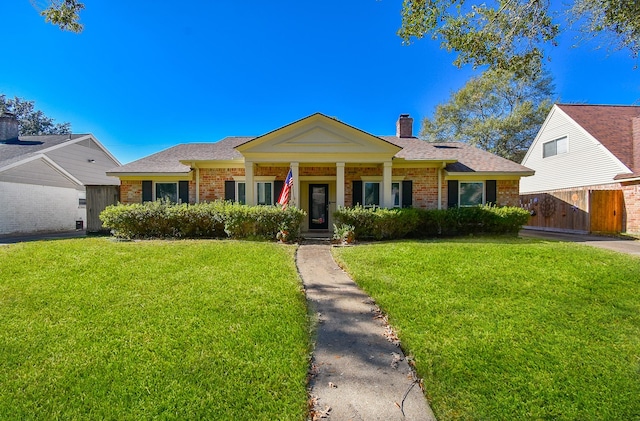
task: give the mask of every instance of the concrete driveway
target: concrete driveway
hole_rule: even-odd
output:
[[[554,232],[525,229],[520,231],[519,236],[525,238],[536,238],[556,241],[580,243],[631,255],[640,256],[640,241],[636,240],[614,237],[601,236],[581,234],[574,234]]]

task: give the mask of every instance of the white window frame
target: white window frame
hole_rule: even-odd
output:
[[[380,207],[380,203],[382,199],[381,182],[377,181],[363,181],[362,190],[362,203],[365,208],[369,208]],[[367,204],[366,202],[366,198],[367,184],[376,185],[378,186],[378,203],[376,204]]]
[[[403,204],[402,195],[402,181],[392,181],[391,198],[392,204],[394,208],[402,208],[402,202]],[[394,198],[393,189],[394,191],[394,185],[398,185],[398,195],[397,193],[398,202],[397,204],[395,203]]]
[[[241,204],[246,204],[246,186],[245,181],[239,181],[235,183],[235,201]],[[241,184],[244,190],[243,195],[241,199],[240,192],[240,188]]]
[[[542,146],[542,155],[543,159],[551,157],[568,153],[569,146],[568,143],[568,136],[563,136],[547,142],[544,142]],[[548,145],[554,145],[554,152],[547,155],[545,152],[545,147]],[[563,148],[559,153],[558,149],[558,144],[562,144]]]
[[[255,203],[258,205],[272,205],[275,203],[274,194],[274,181],[256,181],[255,184],[255,194],[256,198]],[[260,196],[259,198],[260,190],[260,186],[262,185],[267,186],[265,185],[269,184],[270,198],[270,203],[264,202],[265,203],[260,203]],[[266,192],[266,189],[263,190]]]
[[[180,196],[179,191],[179,183],[177,182],[170,182],[163,181],[159,182],[154,182],[153,185],[153,200],[156,201],[158,200],[157,193],[157,186],[160,184],[171,184],[175,185],[175,189],[176,193],[175,201],[171,201],[171,203],[179,203]]]
[[[479,180],[460,180],[458,183],[458,207],[471,207],[480,205],[484,205],[486,200],[486,182]],[[482,192],[481,203],[465,204],[462,203],[462,192],[463,190],[462,185],[465,184],[480,184]]]

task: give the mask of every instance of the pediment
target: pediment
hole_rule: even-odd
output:
[[[315,114],[311,116],[276,130],[237,147],[238,151],[246,156],[255,155],[286,155],[290,154],[305,155],[359,154],[364,156],[371,155],[388,155],[391,159],[401,148],[380,138],[367,133],[332,118],[319,114]]]

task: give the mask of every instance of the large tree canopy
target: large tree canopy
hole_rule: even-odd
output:
[[[67,134],[71,133],[71,126],[69,122],[54,124],[54,119],[48,117],[41,111],[35,109],[34,102],[15,97],[14,99],[6,99],[6,95],[0,93],[0,115],[4,112],[9,112],[15,114],[18,121],[19,131],[20,135],[35,135],[58,134]]]
[[[448,102],[437,106],[434,117],[424,119],[421,135],[426,141],[460,141],[474,145],[508,159],[520,162],[545,119],[553,103],[553,87],[552,78],[546,73],[532,77],[516,77],[515,73],[503,70],[496,69],[487,71],[480,76],[472,79],[461,89],[452,95]]]
[[[589,37],[606,33],[616,39],[615,48],[629,48],[633,57],[637,57],[640,50],[640,0],[572,0],[565,2],[553,2],[562,9],[552,9],[551,0],[403,0],[402,25],[398,33],[406,42],[429,35],[441,41],[443,47],[458,54],[453,64],[460,66],[470,63],[474,68],[482,65],[514,71],[520,74],[539,69],[544,44],[555,44],[559,32],[575,24]],[[564,14],[566,18],[563,25],[554,20]]]

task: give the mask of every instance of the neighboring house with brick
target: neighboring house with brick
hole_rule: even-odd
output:
[[[92,134],[25,136],[18,136],[18,122],[13,114],[5,113],[0,116],[0,235],[72,230],[86,226],[87,217],[86,190],[89,185],[116,186],[120,183],[117,178],[107,176],[105,171],[120,164]]]
[[[520,186],[523,206],[528,207],[533,215],[529,226],[542,229],[583,232],[617,232],[640,233],[640,106],[577,105],[555,104],[521,163],[535,171],[535,176],[521,179]]]
[[[138,203],[166,198],[176,202],[193,203],[226,199],[252,205],[271,205],[276,202],[290,168],[293,175],[291,203],[307,212],[303,230],[325,230],[332,226],[332,214],[337,208],[359,204],[366,206],[395,207],[413,207],[433,209],[489,203],[517,206],[519,198],[519,181],[521,177],[532,175],[533,171],[521,165],[463,143],[429,143],[412,136],[413,119],[403,114],[396,123],[396,136],[375,136],[330,117],[317,113],[257,137],[228,137],[214,143],[182,144],[111,170],[106,174],[120,178],[120,200],[124,203]]]

